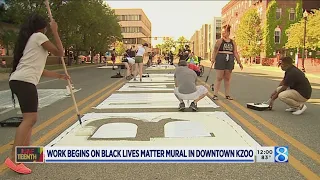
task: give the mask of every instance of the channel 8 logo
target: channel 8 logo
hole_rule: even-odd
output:
[[[289,151],[288,146],[276,146],[275,149],[275,153],[274,162],[284,163],[288,162],[289,156]]]

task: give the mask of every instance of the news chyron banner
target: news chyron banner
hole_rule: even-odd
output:
[[[289,149],[285,146],[278,146],[276,147],[261,147],[257,148],[245,147],[225,147],[221,148],[215,147],[205,148],[201,147],[185,148],[178,148],[176,147],[172,148],[138,147],[16,147],[16,159],[17,163],[243,163],[266,162],[272,163],[276,162],[281,163],[287,163],[289,159]]]

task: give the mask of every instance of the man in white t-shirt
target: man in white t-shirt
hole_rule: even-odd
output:
[[[140,82],[142,81],[143,67],[143,58],[146,51],[146,49],[148,46],[148,44],[146,43],[144,43],[143,46],[140,46],[137,51],[135,58],[135,64],[136,64],[134,76],[134,80],[136,81],[136,77],[138,72],[136,71],[139,71],[140,78]]]

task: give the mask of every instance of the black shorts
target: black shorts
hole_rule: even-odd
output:
[[[9,83],[10,88],[12,92],[12,93],[16,95],[18,99],[20,107],[22,113],[30,113],[37,112],[38,110],[38,94],[36,86],[34,84],[22,81],[12,80]]]
[[[235,58],[234,60],[234,55],[232,54],[226,55],[228,54],[217,54],[215,63],[214,65],[214,69],[219,70],[232,70],[234,69],[235,61],[234,63]],[[227,61],[227,56],[229,56],[228,59]]]

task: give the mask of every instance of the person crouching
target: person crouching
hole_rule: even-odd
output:
[[[294,115],[299,115],[303,113],[307,108],[305,104],[306,101],[311,98],[312,90],[311,84],[303,72],[293,65],[293,59],[290,57],[284,57],[280,59],[281,61],[280,65],[282,70],[285,71],[285,75],[283,79],[275,91],[271,95],[271,100],[269,106],[272,108],[274,101],[278,98],[283,102],[289,106],[289,107],[286,111],[290,112]]]
[[[194,101],[190,104],[190,108],[196,111],[198,110],[197,105],[197,103],[207,95],[208,91],[205,87],[201,85],[199,86],[196,85],[197,79],[197,74],[192,70],[188,68],[186,60],[182,60],[178,63],[178,67],[177,67],[174,75],[175,85],[174,93],[177,98],[180,102],[179,107],[179,111],[183,111],[185,109],[185,105],[183,100],[192,100]]]

